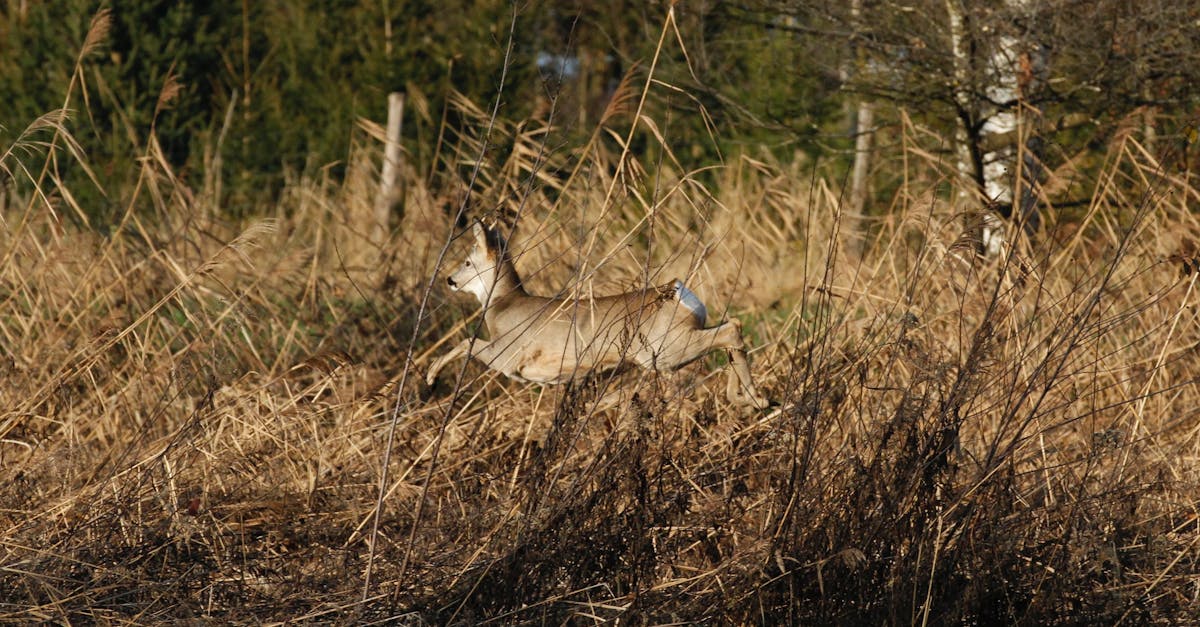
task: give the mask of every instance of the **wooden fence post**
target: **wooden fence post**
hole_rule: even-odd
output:
[[[391,210],[398,200],[399,192],[397,182],[402,156],[400,140],[402,131],[405,97],[403,93],[393,92],[388,95],[388,115],[384,157],[381,175],[380,190],[375,202],[374,223],[369,240],[378,247],[383,245],[389,232]]]

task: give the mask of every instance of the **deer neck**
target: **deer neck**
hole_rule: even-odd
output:
[[[488,293],[478,295],[485,312],[485,317],[489,317],[490,311],[504,308],[510,301],[529,295],[525,292],[520,278],[510,260],[506,259],[499,264],[496,273],[496,278]]]

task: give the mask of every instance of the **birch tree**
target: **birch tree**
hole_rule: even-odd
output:
[[[865,0],[843,4],[818,0],[765,0],[743,15],[769,29],[791,29],[810,53],[796,72],[843,83],[841,94],[877,104],[870,114],[876,123],[890,115],[890,106],[903,109],[928,126],[945,131],[944,153],[959,182],[955,209],[973,215],[981,252],[998,250],[1001,225],[1012,236],[1014,224],[1034,233],[1041,221],[1040,210],[1056,205],[1082,205],[1085,185],[1059,186],[1057,198],[1047,198],[1038,180],[1069,164],[1077,181],[1101,151],[1108,138],[1130,121],[1143,128],[1142,136],[1167,151],[1186,137],[1200,100],[1194,85],[1200,82],[1200,0],[1145,0],[1136,4],[1118,0],[1076,0],[1067,4],[1018,0]],[[852,191],[864,190],[857,156],[864,152],[856,145],[850,178]],[[845,72],[845,50],[854,49],[855,65],[872,71]],[[813,45],[814,40],[845,45]],[[851,207],[859,206],[851,192]]]
[[[865,246],[865,208],[867,196],[868,175],[871,164],[871,156],[874,134],[874,106],[868,97],[860,95],[857,99],[851,127],[854,140],[854,152],[849,194],[850,231],[851,253],[860,256]],[[855,73],[862,73],[867,65],[867,57],[855,37],[851,49]],[[862,27],[862,10],[863,0],[852,0],[851,7],[852,24],[856,32],[860,32]]]

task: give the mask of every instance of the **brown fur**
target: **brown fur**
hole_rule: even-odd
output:
[[[534,296],[525,292],[502,237],[496,232],[474,224],[475,246],[462,265],[447,280],[452,289],[472,291],[482,303],[489,339],[465,340],[433,363],[426,378],[431,385],[446,363],[468,354],[513,379],[551,384],[560,383],[590,372],[610,370],[628,363],[653,371],[671,371],[721,348],[729,352],[732,370],[727,386],[728,399],[738,405],[768,406],[753,384],[738,321],[734,320],[707,329],[694,311],[680,302],[676,283],[592,299],[563,299]]]

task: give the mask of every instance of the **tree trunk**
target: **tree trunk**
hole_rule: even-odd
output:
[[[1002,103],[1001,108],[988,117],[980,129],[980,140],[982,145],[988,145],[988,137],[1002,137],[1007,138],[982,155],[982,175],[985,203],[980,239],[982,252],[989,257],[1000,253],[1005,243],[1004,225],[989,208],[1004,206],[1012,207],[1014,182],[1011,171],[1015,163],[1016,146],[1021,142],[1015,105],[1018,99],[1017,76],[1018,57],[1020,53],[1018,38],[1007,35],[1001,35],[996,39],[995,48],[989,60],[989,80],[985,90],[989,102]]]
[[[874,112],[872,104],[860,95],[856,109],[851,115],[851,129],[855,138],[853,162],[849,193],[849,209],[847,213],[848,251],[851,255],[860,257],[865,250],[866,237],[865,212],[868,177],[870,167],[874,128],[873,116]],[[855,60],[855,73],[861,75],[865,70],[866,58],[861,46],[855,41],[852,45],[852,56]],[[862,0],[852,0],[851,9],[852,25],[856,38],[861,29]],[[850,76],[843,76],[843,80],[847,80]]]
[[[384,243],[390,228],[390,220],[392,209],[398,200],[399,194],[397,182],[402,155],[400,140],[402,131],[404,107],[404,94],[393,92],[388,97],[388,115],[385,151],[381,174],[380,190],[375,202],[374,221],[370,233],[370,242],[380,248]]]
[[[1030,233],[1036,231],[1039,221],[1036,211],[1038,190],[1042,169],[1040,157],[1041,142],[1037,134],[1039,111],[1026,105],[1030,92],[1042,84],[1045,64],[1040,50],[1017,30],[1017,34],[1001,34],[996,37],[987,70],[986,101],[1001,105],[980,127],[979,146],[991,146],[982,156],[982,182],[987,204],[1007,218],[1011,225],[1019,225]],[[985,217],[981,241],[983,252],[989,255],[998,254],[1011,234],[1006,234],[1004,225],[993,210]],[[1004,0],[1012,16],[1025,12],[1026,0]],[[1035,19],[1030,14],[1025,19]]]
[[[967,213],[966,223],[968,228],[978,230],[977,221],[970,218],[973,212],[967,210],[973,202],[972,198],[976,177],[969,137],[970,127],[975,118],[970,91],[970,59],[965,27],[965,11],[961,0],[945,0],[949,20],[954,81],[954,98],[958,111],[954,142],[955,166],[958,179],[956,198],[956,209]]]
[[[1156,153],[1157,136],[1156,127],[1156,106],[1148,104],[1143,107],[1142,113],[1143,131],[1143,141],[1148,152],[1154,156]],[[1148,80],[1142,90],[1144,100],[1148,103],[1153,101],[1153,94]]]
[[[864,99],[859,101],[855,118],[855,144],[853,166],[851,176],[849,197],[850,201],[849,224],[852,232],[850,253],[860,255],[864,252],[866,240],[865,216],[864,212],[866,203],[868,175],[870,167],[874,128],[873,113],[873,105]]]

